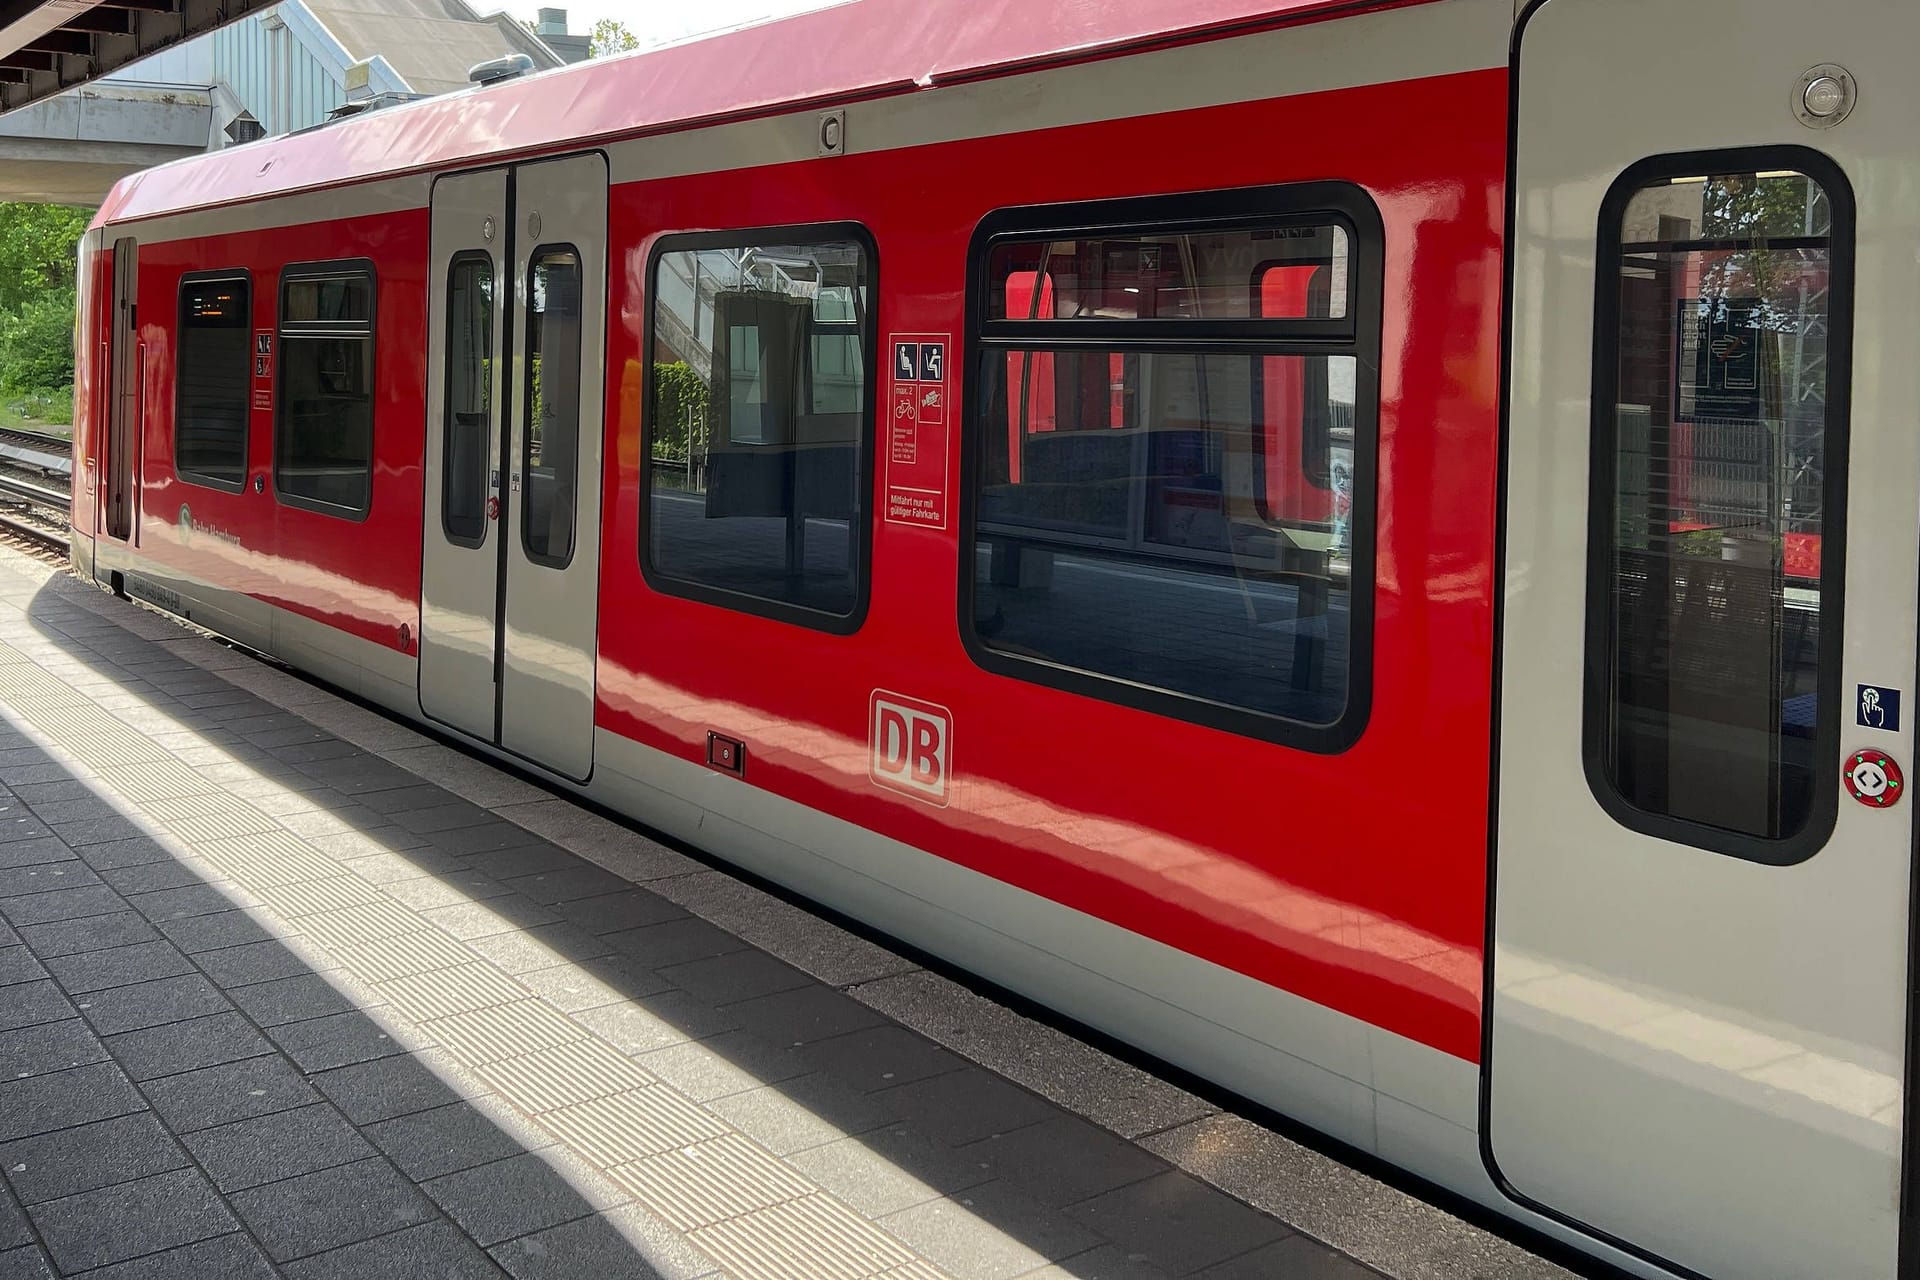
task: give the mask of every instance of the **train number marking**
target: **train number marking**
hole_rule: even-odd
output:
[[[876,689],[870,697],[870,779],[880,786],[941,807],[947,805],[952,719],[947,707]]]

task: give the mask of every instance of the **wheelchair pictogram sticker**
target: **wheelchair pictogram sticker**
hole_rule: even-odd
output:
[[[1857,801],[1871,808],[1886,808],[1898,802],[1904,790],[1904,781],[1901,769],[1887,753],[1877,750],[1859,750],[1849,757],[1843,776],[1847,791]]]

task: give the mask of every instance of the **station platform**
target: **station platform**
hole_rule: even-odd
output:
[[[28,1277],[606,1280],[1015,1279],[1453,1280],[1565,1277],[1561,1267],[621,824],[144,608],[112,597],[14,545],[0,547],[0,1280]]]

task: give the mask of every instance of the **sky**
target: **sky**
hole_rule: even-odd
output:
[[[601,17],[611,17],[625,24],[641,41],[642,47],[666,43],[693,35],[823,7],[837,0],[636,0],[546,0],[545,6],[566,9],[570,33],[587,34]],[[477,4],[480,10],[502,7],[517,17],[534,19],[540,0],[511,0],[503,6]]]

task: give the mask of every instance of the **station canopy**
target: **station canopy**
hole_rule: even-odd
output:
[[[116,71],[149,54],[267,7],[275,0],[0,0],[0,112],[10,111]]]

